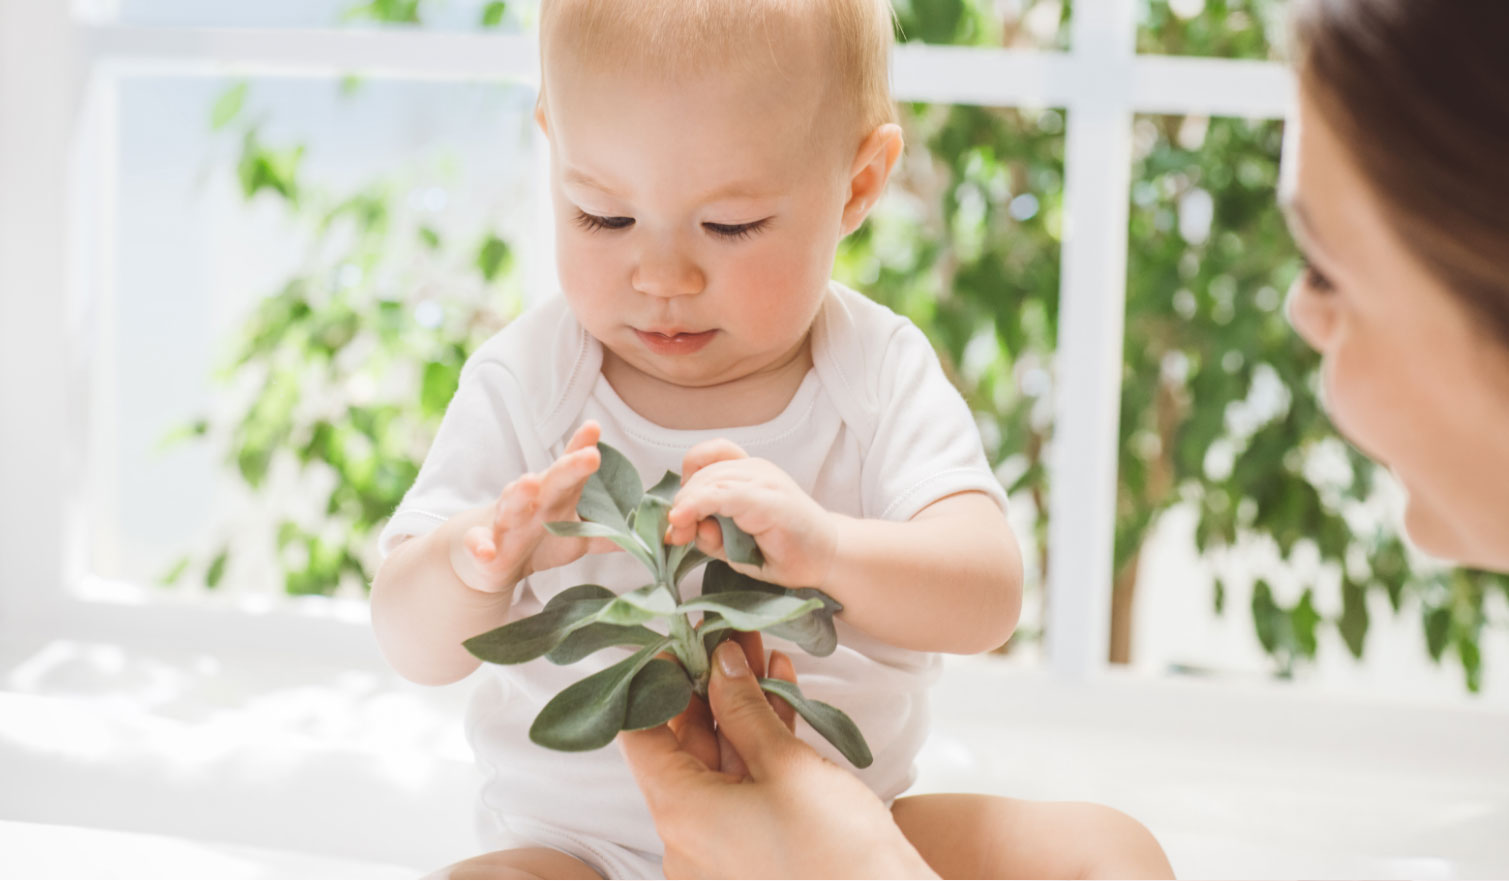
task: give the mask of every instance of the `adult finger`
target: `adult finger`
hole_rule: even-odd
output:
[[[787,655],[778,651],[772,651],[769,666],[769,678],[780,679],[795,684],[797,681],[793,663]],[[787,701],[773,694],[766,693],[772,707],[789,731],[795,731],[796,711]]]
[[[621,731],[616,738],[623,756],[652,813],[685,800],[706,785],[709,775],[715,774],[700,759],[684,749],[674,733],[666,725],[635,731]]]
[[[693,696],[685,710],[667,723],[684,750],[700,760],[708,767],[716,770],[721,768],[719,748],[711,712],[704,698]]]
[[[730,642],[718,646],[709,689],[709,702],[722,734],[726,737],[756,780],[768,779],[781,773],[785,766],[810,747],[794,737],[766,699],[739,644]]]
[[[762,635],[757,631],[734,632],[731,640],[739,644],[753,673],[758,678],[764,676],[765,665]],[[723,771],[742,779],[748,775],[747,767],[727,737],[720,731],[716,738],[719,760],[719,768]]]

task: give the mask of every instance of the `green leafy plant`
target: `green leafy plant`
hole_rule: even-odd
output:
[[[498,664],[518,664],[544,657],[555,664],[572,664],[600,650],[616,646],[638,647],[632,655],[571,685],[546,704],[531,726],[530,739],[543,746],[561,751],[585,751],[607,746],[621,730],[636,730],[664,724],[684,710],[694,694],[706,696],[712,650],[737,631],[760,631],[789,640],[814,656],[829,656],[838,646],[834,617],[843,606],[815,588],[788,589],[752,578],[688,545],[665,544],[670,507],[682,478],[672,471],[646,491],[636,469],[620,451],[600,442],[601,465],[585,487],[576,511],[582,520],[546,524],[554,535],[608,539],[644,565],[652,581],[622,595],[595,584],[576,585],[553,597],[540,612],[467,640],[463,645],[480,660]],[[857,768],[867,767],[873,759],[861,732],[847,715],[831,705],[806,698],[794,683],[761,677],[761,688],[783,699]],[[733,563],[762,565],[758,545],[728,518],[718,517],[726,551]],[[697,566],[706,564],[701,596],[683,600],[679,585]],[[665,633],[644,625],[664,618]]]

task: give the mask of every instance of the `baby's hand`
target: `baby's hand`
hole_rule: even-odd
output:
[[[681,545],[695,540],[700,551],[727,561],[720,528],[714,515],[729,516],[743,531],[753,536],[765,560],[763,567],[729,563],[737,571],[786,587],[821,587],[826,580],[836,552],[837,519],[802,490],[782,469],[767,460],[751,458],[730,440],[714,440],[695,446],[684,457],[683,483],[669,514],[668,542]]]
[[[526,473],[503,489],[492,511],[490,523],[469,527],[451,551],[452,566],[463,583],[482,592],[506,591],[530,573],[571,563],[585,554],[615,550],[615,545],[605,540],[553,536],[544,529],[545,522],[579,520],[575,510],[584,486],[601,462],[596,446],[601,430],[595,422],[584,422],[567,445],[566,452],[541,474]]]

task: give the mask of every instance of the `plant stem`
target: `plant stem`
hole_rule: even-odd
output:
[[[670,636],[676,641],[675,653],[682,661],[694,685],[694,689],[699,696],[706,696],[707,683],[710,672],[710,662],[700,634],[695,629],[688,619],[687,614],[675,614],[670,617]]]

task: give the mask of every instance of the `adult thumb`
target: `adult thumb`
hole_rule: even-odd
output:
[[[736,641],[730,640],[719,645],[715,652],[708,699],[719,730],[739,754],[754,780],[765,780],[777,775],[802,751],[811,749],[791,733],[772,707],[751,670],[743,648]]]

